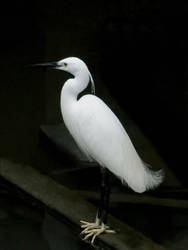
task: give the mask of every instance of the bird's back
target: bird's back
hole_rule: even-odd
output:
[[[77,101],[76,108],[74,123],[70,132],[80,148],[89,158],[94,160],[102,166],[107,168],[135,191],[138,192],[143,192],[147,189],[153,188],[161,183],[163,176],[160,171],[154,172],[147,168],[137,153],[129,137],[119,120],[106,104],[99,98],[93,95],[85,95]]]

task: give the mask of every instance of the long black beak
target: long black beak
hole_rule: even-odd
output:
[[[46,67],[53,68],[57,68],[61,65],[58,64],[58,62],[47,62],[49,63],[44,63],[30,64],[26,66],[29,67]]]

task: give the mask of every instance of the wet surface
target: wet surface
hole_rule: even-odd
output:
[[[144,233],[144,235],[152,239],[165,247],[170,250],[177,250],[181,249],[183,250],[188,248],[188,242],[187,238],[188,228],[188,213],[184,209],[184,211],[167,208],[163,208],[155,206],[151,206],[123,204],[120,204],[111,209],[111,213],[115,215],[120,219],[122,219],[127,222],[127,224],[131,226],[137,230]],[[119,211],[119,213],[116,212]]]
[[[0,242],[2,250],[18,250],[33,249],[41,250],[46,249],[55,250],[59,250],[63,249],[68,250],[92,249],[91,247],[80,240],[79,232],[74,230],[69,225],[53,215],[53,213],[49,213],[42,207],[32,202],[28,202],[28,200],[9,190],[1,188],[0,201]],[[187,234],[188,232],[188,214],[185,210],[167,208],[148,205],[142,205],[115,203],[110,204],[110,213],[133,228],[170,250],[186,250],[188,246]],[[84,184],[91,190],[91,182],[90,186],[86,183]],[[97,206],[97,201],[93,203]],[[94,172],[91,176],[95,176]]]
[[[93,249],[87,244],[83,243],[80,239],[79,235],[75,234],[69,227],[58,220],[54,217],[50,215],[44,210],[40,210],[28,205],[22,200],[17,197],[11,197],[11,194],[1,193],[0,200],[0,244],[2,250],[34,250],[32,249],[41,250],[86,250]]]

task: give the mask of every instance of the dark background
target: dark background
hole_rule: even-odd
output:
[[[58,73],[51,73],[47,74],[43,71],[32,71],[23,67],[30,63],[57,60],[70,56],[76,56],[82,58],[87,63],[95,80],[98,74],[111,95],[138,125],[146,136],[150,139],[160,154],[186,187],[187,185],[186,174],[187,164],[187,51],[188,44],[187,29],[188,3],[165,3],[159,0],[153,1],[141,0],[111,1],[65,1],[40,1],[7,3],[6,7],[1,5],[1,71],[0,96],[0,112],[1,116],[0,129],[0,156],[37,165],[38,158],[37,149],[39,128],[41,124],[62,122],[58,106],[60,86],[54,83],[47,87],[45,83],[50,74],[58,74],[58,81],[64,81],[68,76]],[[58,94],[54,96],[49,95],[54,90]],[[49,108],[51,104],[53,108]]]
[[[97,95],[105,99],[105,93],[109,92],[113,99],[118,103],[121,108],[138,126],[155,147],[169,168],[175,173],[183,187],[187,187],[187,127],[188,119],[187,105],[188,77],[187,73],[188,41],[187,29],[188,25],[188,2],[167,2],[156,0],[112,0],[80,1],[35,0],[31,1],[9,1],[1,4],[0,13],[1,73],[0,88],[0,158],[5,158],[42,169],[46,173],[54,171],[56,180],[61,180],[62,163],[57,162],[54,154],[44,149],[39,136],[40,126],[44,124],[58,124],[62,122],[59,105],[60,91],[63,83],[69,76],[63,72],[30,69],[25,67],[28,64],[58,60],[70,56],[76,56],[82,58],[88,66],[96,83]],[[0,188],[0,223],[1,227],[0,244],[5,250],[30,249],[60,249],[67,244],[71,244],[68,249],[86,249],[87,245],[79,246],[77,235],[75,244],[71,237],[67,237],[68,229],[58,221],[44,216],[44,212],[38,214],[38,210],[25,203],[24,197],[18,198],[12,190]],[[148,237],[174,250],[187,249],[187,209],[184,210],[139,204],[121,203],[111,207],[111,213]],[[90,185],[97,187],[99,181],[94,174],[89,173],[93,180],[88,178],[81,174],[63,175],[64,184],[74,184],[80,187],[79,183],[90,191]],[[185,188],[185,196],[181,196],[181,191],[175,195],[180,199],[186,196]],[[108,103],[113,109],[113,101]],[[143,145],[138,137],[139,145]],[[68,162],[66,167],[71,166]]]

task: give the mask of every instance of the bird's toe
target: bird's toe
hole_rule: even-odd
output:
[[[81,235],[85,236],[83,238],[84,241],[88,240],[90,237],[91,239],[90,243],[93,245],[94,245],[94,240],[95,242],[96,237],[104,233],[115,233],[115,231],[110,229],[109,226],[108,226],[103,223],[99,224],[98,221],[97,221],[93,223],[88,222],[84,221],[81,221],[81,227],[85,229],[81,232]]]

